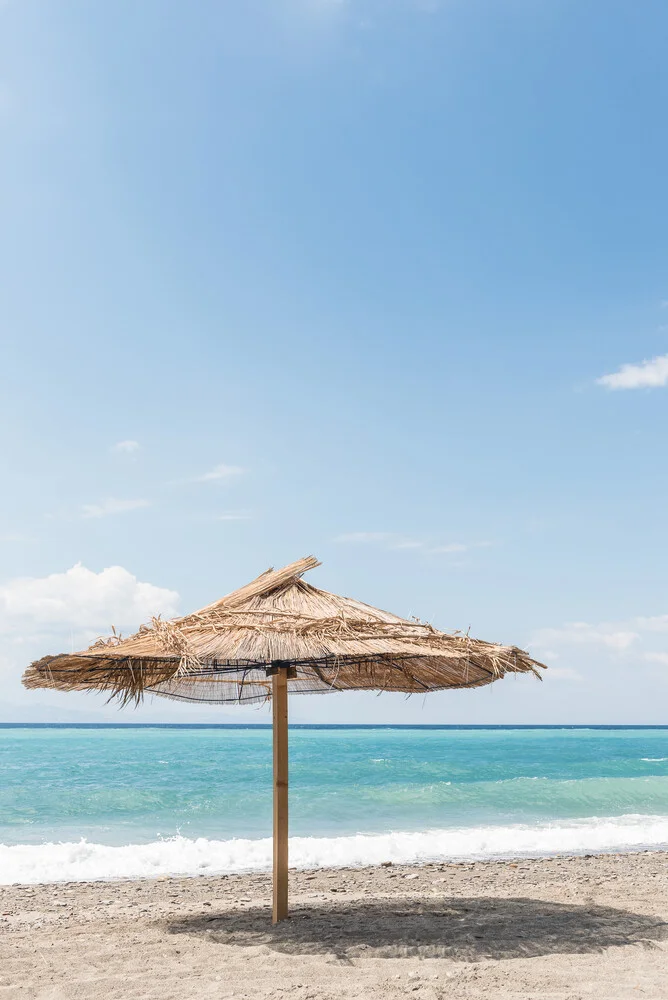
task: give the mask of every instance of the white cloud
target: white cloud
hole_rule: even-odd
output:
[[[668,633],[668,614],[655,616],[636,616],[620,622],[605,622],[593,624],[586,622],[572,622],[558,628],[543,628],[534,633],[529,646],[536,650],[536,655],[548,662],[560,658],[560,650],[566,660],[585,656],[591,660],[593,650],[598,649],[598,656],[612,654],[616,660],[620,658],[636,668],[640,661],[668,665],[668,649],[647,650],[648,645],[656,646],[658,640]]]
[[[489,541],[475,541],[477,542],[466,543],[454,542],[441,545],[437,545],[425,550],[434,554],[454,554],[468,552],[475,549],[488,548],[493,547],[496,543]]]
[[[111,451],[118,454],[126,454],[130,455],[135,454],[140,450],[140,443],[134,440],[124,440],[118,442],[112,446]]]
[[[532,644],[542,648],[555,644],[578,644],[599,645],[615,651],[624,651],[640,638],[639,632],[609,624],[594,625],[584,622],[573,622],[559,628],[548,628],[540,630],[533,637]]]
[[[613,390],[659,387],[668,385],[668,353],[637,364],[623,364],[617,372],[600,377],[596,380],[598,384]]]
[[[9,633],[39,629],[54,632],[73,628],[88,630],[109,630],[112,624],[120,628],[135,628],[155,614],[160,613],[168,617],[176,613],[179,593],[141,581],[121,566],[111,566],[96,574],[79,563],[67,571],[39,578],[31,577],[17,578],[0,587],[0,632]]]
[[[668,666],[668,652],[648,652],[644,654],[644,659],[649,662],[656,663],[663,665]]]
[[[668,632],[668,615],[659,615],[661,616],[645,617],[639,617],[635,619],[637,626],[644,631],[657,632]]]
[[[554,667],[550,666],[548,675],[550,680],[557,679],[555,680],[574,681],[581,682],[583,678],[582,674],[578,671],[572,668],[564,667]]]
[[[150,501],[144,499],[124,500],[109,498],[98,504],[86,504],[81,506],[81,516],[85,518],[100,518],[111,515],[128,512],[134,510],[151,506]]]
[[[224,479],[233,478],[243,474],[245,469],[236,465],[219,464],[209,471],[200,476],[194,478],[191,482],[203,482],[216,481]]]
[[[643,671],[653,670],[648,664],[654,665],[653,676],[656,682],[668,679],[668,641],[668,615],[634,616],[622,621],[594,623],[572,622],[558,628],[543,628],[534,633],[529,644],[535,656],[550,666],[548,677],[575,681],[598,675],[599,680],[605,684],[618,682],[621,676],[636,676]],[[550,665],[559,660],[560,666],[555,669]]]
[[[396,533],[388,532],[355,532],[340,535],[333,540],[339,543],[372,543],[381,544],[385,548],[391,550],[413,550],[422,552],[429,555],[447,554],[451,555],[464,553],[471,549],[489,547],[495,543],[485,541],[466,544],[458,542],[434,545],[421,540],[404,537]]]
[[[354,532],[343,534],[334,539],[335,542],[344,543],[361,543],[386,541],[393,537],[391,533],[383,532]]]

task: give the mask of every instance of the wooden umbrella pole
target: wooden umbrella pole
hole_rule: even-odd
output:
[[[275,924],[288,917],[288,670],[284,667],[277,667],[272,677],[273,735],[273,906],[272,922]]]

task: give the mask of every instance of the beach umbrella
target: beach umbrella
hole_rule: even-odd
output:
[[[197,612],[172,620],[153,619],[128,638],[115,634],[80,652],[43,657],[27,668],[22,681],[29,688],[108,692],[123,703],[139,702],[145,693],[199,703],[246,703],[273,701],[273,922],[283,920],[288,914],[288,694],[356,690],[392,691],[415,695],[450,688],[472,688],[486,685],[511,673],[531,673],[539,677],[540,664],[519,648],[475,640],[467,634],[442,632],[416,618],[404,619],[361,602],[318,589],[302,580],[303,573],[321,564],[310,556],[277,571],[270,569],[250,583]]]

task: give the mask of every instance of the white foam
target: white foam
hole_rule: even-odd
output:
[[[640,761],[651,762],[662,762],[668,760],[668,758],[664,757],[658,758],[653,758],[645,757],[640,759],[642,760]]]
[[[493,826],[322,838],[296,837],[290,839],[290,863],[300,868],[372,865],[387,861],[410,864],[428,861],[520,857],[636,850],[668,846],[668,816],[625,815],[618,817],[556,822],[552,824]],[[271,840],[229,840],[189,839],[181,836],[146,844],[111,846],[81,841],[77,843],[47,843],[40,845],[0,845],[0,884],[32,883],[151,877],[162,875],[197,875],[269,870],[271,863]]]

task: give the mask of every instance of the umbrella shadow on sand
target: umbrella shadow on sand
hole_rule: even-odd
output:
[[[213,943],[241,946],[264,946],[286,954],[329,954],[345,960],[362,956],[443,958],[464,961],[534,957],[554,953],[594,953],[612,947],[633,944],[650,947],[668,939],[668,923],[657,918],[605,906],[563,904],[527,898],[498,899],[483,898],[400,901],[390,900],[336,902],[293,909],[290,920],[271,927],[265,907],[192,916],[167,924],[169,932],[203,936]]]

